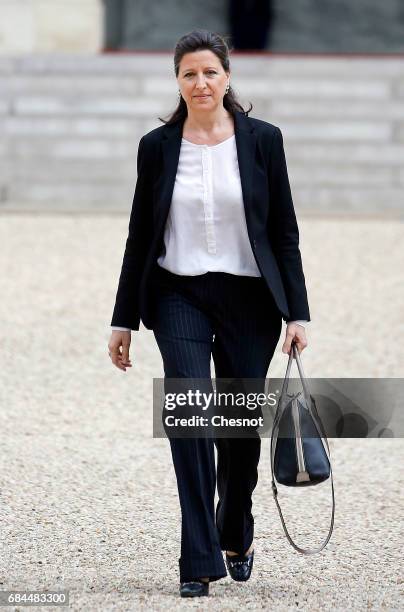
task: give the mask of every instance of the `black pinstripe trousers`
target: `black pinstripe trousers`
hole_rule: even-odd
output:
[[[156,296],[153,331],[163,360],[165,378],[211,378],[210,361],[213,356],[216,378],[261,378],[264,384],[268,368],[280,336],[282,325],[282,317],[262,277],[239,276],[223,272],[210,272],[196,276],[182,276],[174,274],[158,266],[155,281]],[[208,576],[212,582],[226,576],[227,572],[221,550],[230,550],[242,554],[252,545],[254,530],[254,520],[251,512],[253,491],[257,483],[261,440],[258,436],[247,438],[169,438],[177,483],[182,516],[180,570],[180,582]],[[219,500],[215,512],[214,501],[216,482]],[[217,451],[217,472],[214,452],[215,444]]]

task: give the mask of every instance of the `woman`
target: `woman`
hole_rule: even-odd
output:
[[[179,92],[179,105],[168,122],[141,137],[138,153],[138,174],[129,225],[129,230],[111,325],[113,329],[108,347],[113,364],[123,371],[132,365],[129,356],[132,330],[139,330],[140,319],[148,329],[152,329],[162,357],[166,378],[210,378],[210,361],[213,356],[216,378],[235,377],[264,379],[280,336],[283,318],[287,324],[283,352],[288,354],[294,340],[300,353],[307,345],[304,324],[310,317],[299,247],[299,236],[289,184],[281,131],[275,125],[251,117],[244,111],[230,85],[229,48],[220,36],[201,29],[183,36],[176,44],[174,62]],[[227,574],[221,550],[225,551],[227,569],[234,580],[245,581],[250,577],[254,557],[252,504],[251,497],[257,482],[261,440],[258,436],[242,438],[169,438],[182,513],[181,556],[179,560],[181,597],[208,595],[210,581],[218,580]],[[213,503],[217,478],[219,501],[215,512]],[[215,469],[214,444],[217,449],[217,474]]]

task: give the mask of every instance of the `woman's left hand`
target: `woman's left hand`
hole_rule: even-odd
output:
[[[291,346],[293,340],[295,341],[299,354],[306,348],[308,343],[306,338],[305,329],[302,325],[292,322],[287,324],[286,333],[286,337],[282,348],[282,352],[285,353],[290,354]]]

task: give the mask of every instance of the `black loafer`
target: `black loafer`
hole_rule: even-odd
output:
[[[226,563],[228,571],[233,580],[238,581],[247,581],[250,577],[252,570],[253,566],[254,554],[254,548],[251,553],[247,555],[239,555],[229,556],[226,552]]]
[[[180,584],[180,593],[181,597],[191,597],[208,596],[209,592],[209,582],[204,582],[196,580],[194,581],[184,582]]]

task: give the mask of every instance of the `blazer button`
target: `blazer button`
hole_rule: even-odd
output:
[[[256,241],[254,238],[253,243],[253,248],[256,249]]]

